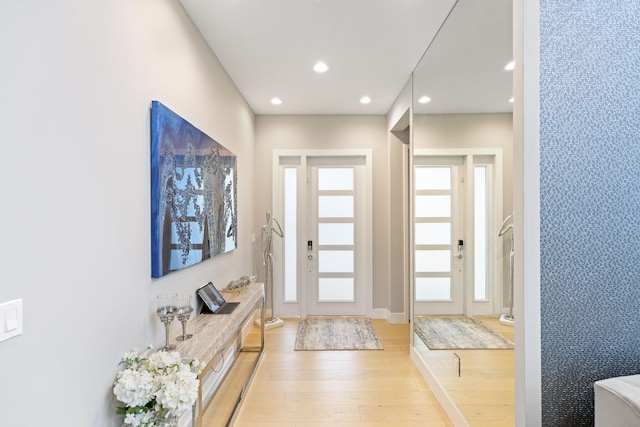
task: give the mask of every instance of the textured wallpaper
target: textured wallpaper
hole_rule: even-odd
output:
[[[541,160],[541,280],[542,340],[542,396],[543,426],[588,426],[593,424],[593,381],[608,377],[640,373],[640,1],[581,0],[577,1],[540,0],[540,40]]]

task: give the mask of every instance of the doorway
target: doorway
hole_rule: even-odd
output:
[[[416,315],[462,315],[471,316],[500,314],[502,294],[502,247],[495,232],[502,209],[501,187],[500,152],[476,151],[416,150],[414,157],[414,285],[414,309]]]
[[[305,317],[309,315],[345,315],[358,316],[369,315],[372,309],[372,178],[370,150],[279,150],[274,153],[274,178],[273,209],[274,215],[282,220],[285,238],[278,244],[274,244],[274,304],[276,312],[285,317]]]

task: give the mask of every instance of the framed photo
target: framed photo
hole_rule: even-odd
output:
[[[188,267],[212,257],[234,250],[237,246],[237,177],[236,156],[220,144],[158,101],[152,101],[151,114],[151,225],[152,277],[159,278],[173,271]]]

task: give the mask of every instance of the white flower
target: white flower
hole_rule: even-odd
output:
[[[197,376],[204,366],[195,358],[189,362],[182,362],[179,352],[166,352],[162,351],[151,354],[149,346],[145,351],[132,350],[124,355],[121,362],[126,368],[117,374],[113,390],[116,398],[126,406],[118,408],[118,413],[125,414],[124,424],[136,427],[149,427],[153,425],[153,419],[159,416],[179,416],[194,404],[198,396],[199,380]]]
[[[181,360],[179,352],[167,352],[161,351],[153,354],[148,358],[149,364],[149,370],[155,370],[164,369],[171,366],[181,364]]]
[[[157,384],[158,390],[156,394],[156,399],[159,405],[171,415],[179,416],[185,410],[192,406],[196,399],[198,394],[198,380],[196,374],[189,369],[188,365],[181,365],[180,369],[174,373],[157,378]]]
[[[153,420],[154,416],[152,412],[144,412],[140,413],[129,413],[125,415],[124,424],[130,425],[134,427],[141,427],[151,425],[151,421]]]
[[[135,348],[129,352],[125,353],[122,358],[120,363],[124,365],[126,369],[127,368],[136,370],[140,369],[144,369],[144,367],[140,366],[141,362],[143,364],[147,362],[148,355],[152,348],[150,344],[145,350],[141,351]]]
[[[206,367],[206,363],[203,361],[201,362],[196,359],[193,359],[191,363],[192,371],[199,375]]]
[[[119,400],[129,406],[143,406],[153,398],[154,391],[153,376],[148,371],[138,371],[129,369],[119,372],[116,378],[116,382],[114,388],[114,393]]]

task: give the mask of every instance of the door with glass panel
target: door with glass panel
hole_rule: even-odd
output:
[[[416,157],[414,165],[414,215],[415,219],[414,232],[414,304],[415,314],[463,314],[464,305],[463,271],[464,255],[464,239],[462,215],[462,192],[461,185],[464,170],[462,157],[448,157],[444,158]]]
[[[367,238],[365,224],[364,181],[364,165],[351,159],[345,159],[341,163],[335,159],[309,159],[308,178],[309,189],[308,193],[307,290],[307,315],[365,315],[365,269],[367,264],[365,247]]]
[[[463,156],[414,156],[414,247],[414,300],[415,314],[463,314],[468,316],[496,314],[499,310],[497,304],[501,280],[495,273],[501,269],[501,252],[496,242],[495,221],[496,212],[501,212],[501,199],[495,196],[503,191],[495,175],[501,176],[499,171],[495,172],[496,154],[471,153]]]
[[[274,189],[273,210],[275,217],[281,219],[285,238],[275,240],[273,244],[276,262],[274,266],[274,303],[277,315],[288,317],[315,315],[366,315],[372,304],[372,233],[371,154],[369,150],[279,150],[274,153]]]

